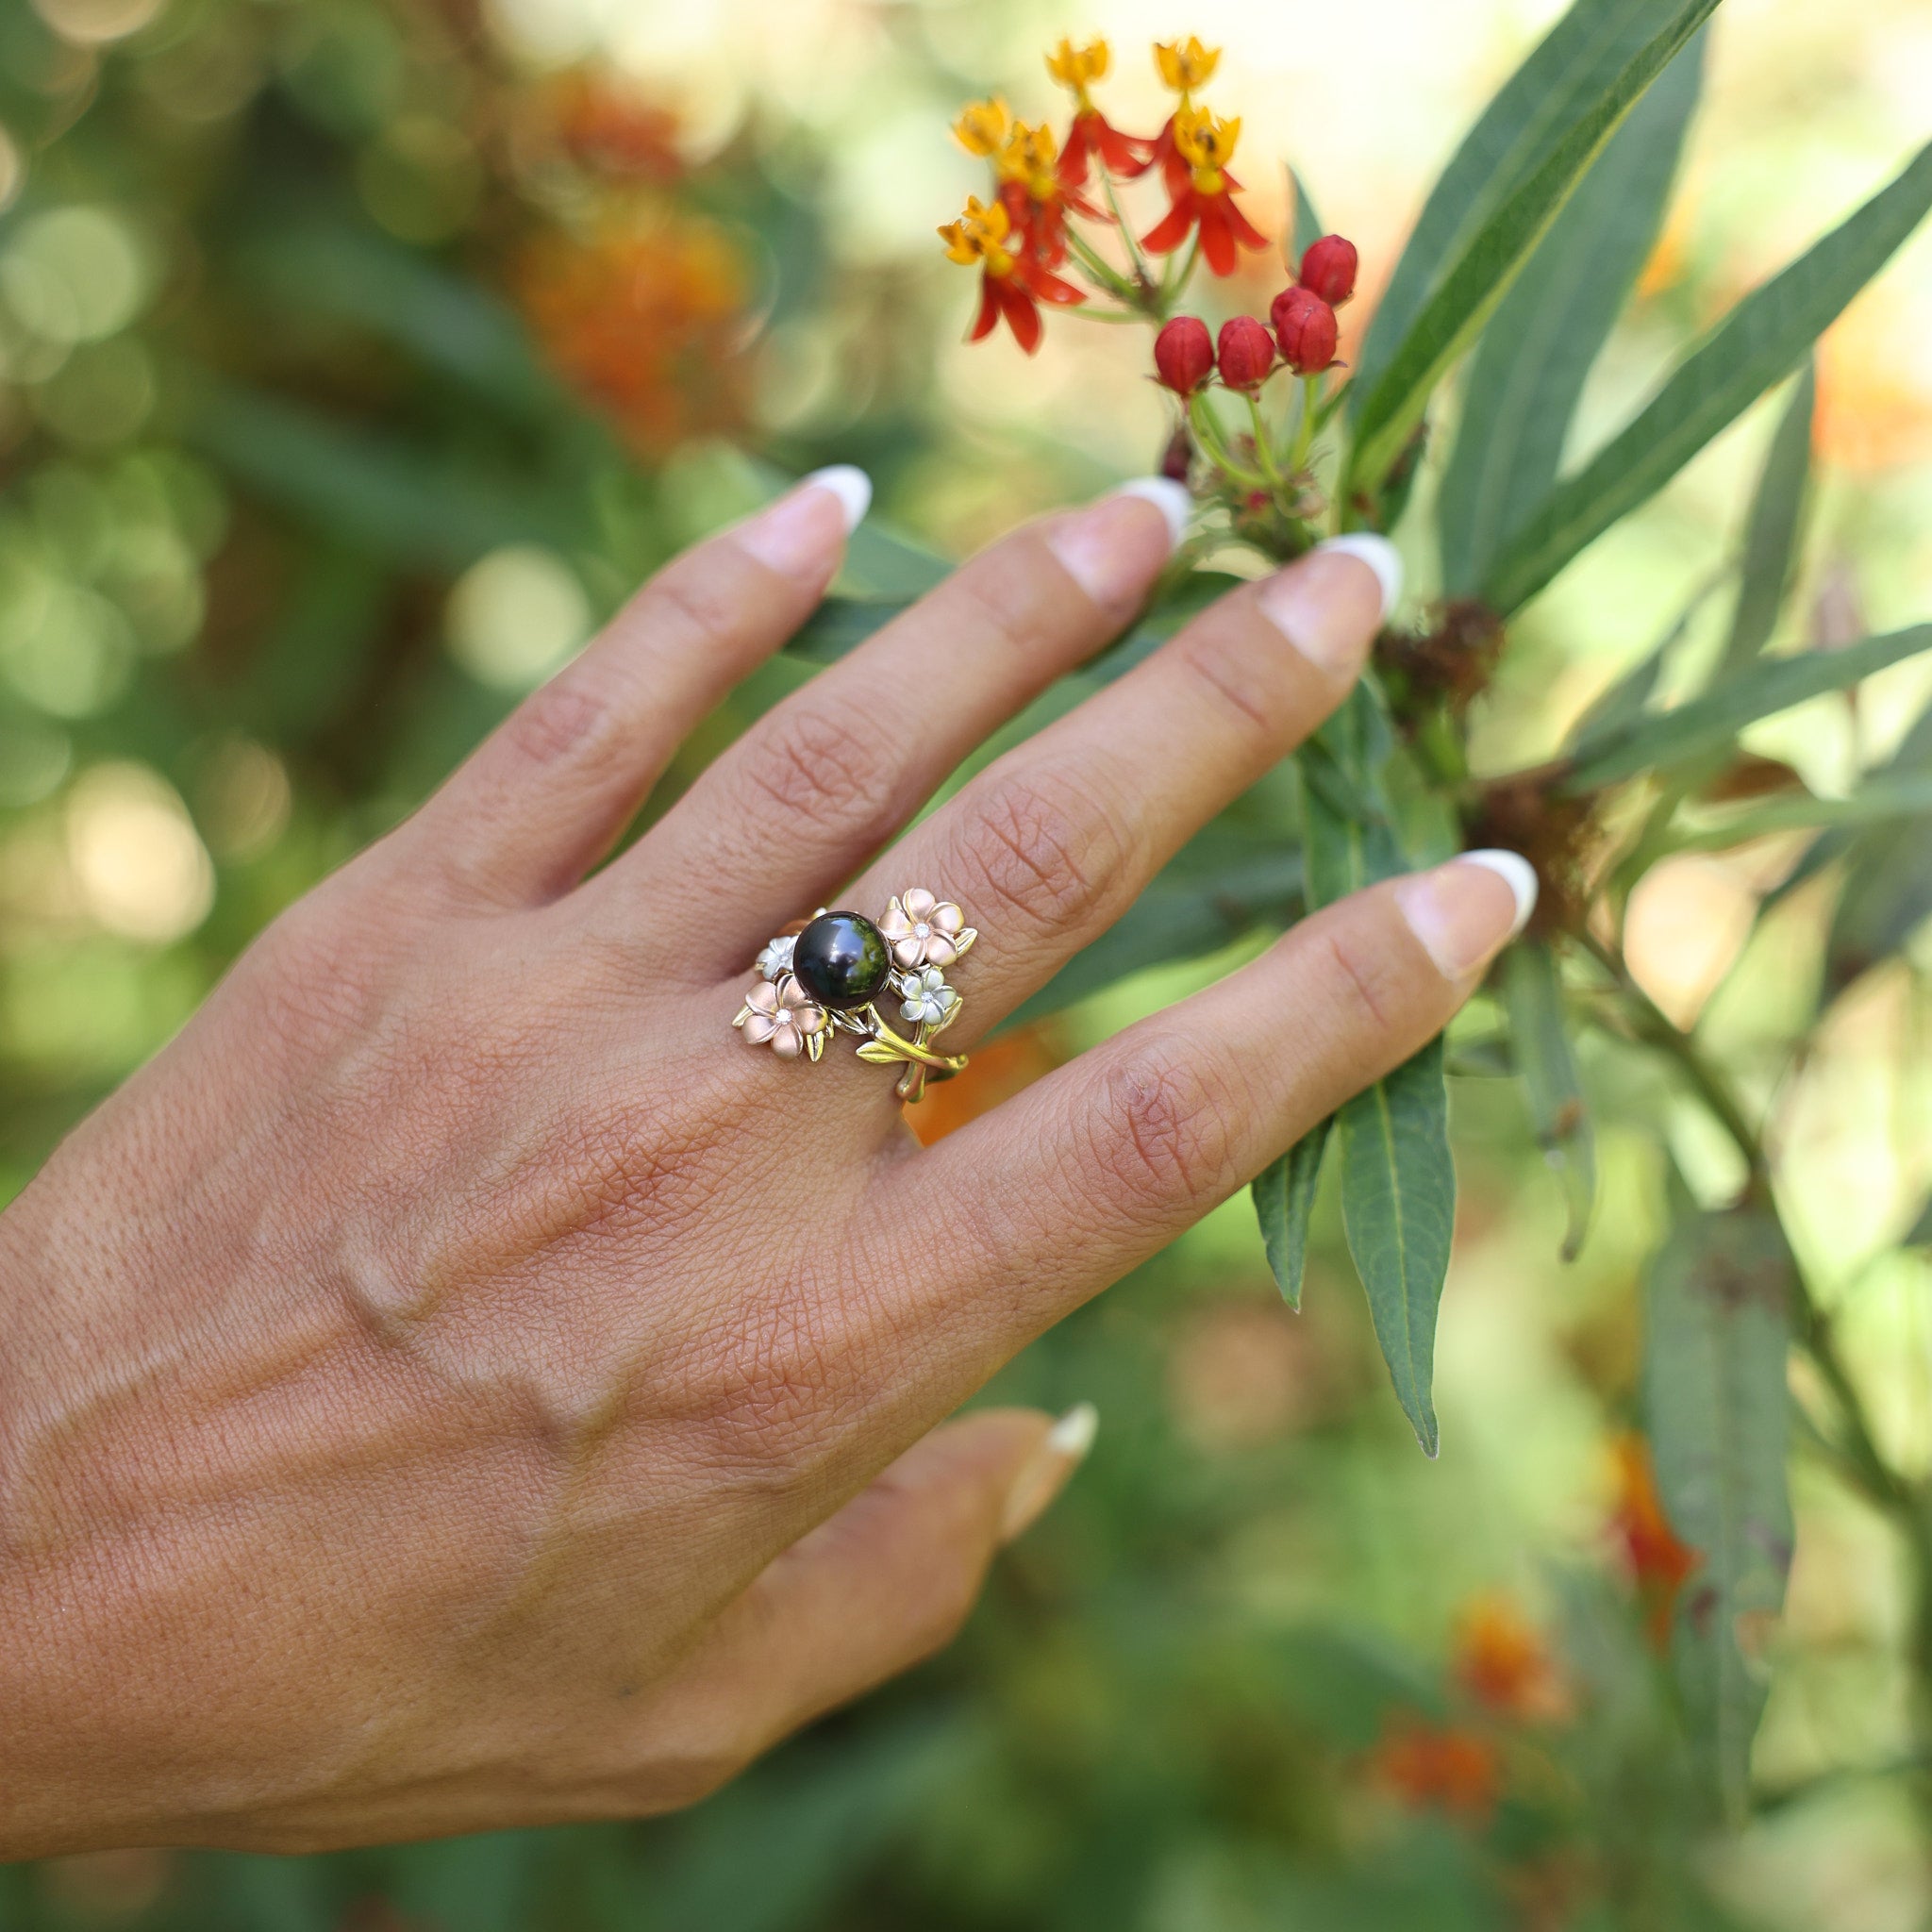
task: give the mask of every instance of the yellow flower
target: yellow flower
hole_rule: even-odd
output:
[[[1000,179],[1021,183],[1034,201],[1051,200],[1056,192],[1057,139],[1047,123],[1032,125],[1016,120],[994,164]]]
[[[1013,266],[1013,255],[1003,245],[1010,230],[1010,219],[1005,207],[997,201],[986,207],[974,196],[969,196],[960,219],[938,228],[949,259],[965,266],[983,265],[989,274],[999,276],[1008,274]]]
[[[1079,107],[1084,110],[1091,106],[1087,93],[1090,86],[1105,76],[1110,64],[1110,49],[1105,38],[1097,38],[1084,47],[1076,49],[1068,38],[1062,37],[1056,50],[1046,55],[1046,64],[1052,79],[1074,93]]]
[[[1161,80],[1169,89],[1184,95],[1205,85],[1211,79],[1219,61],[1221,49],[1206,47],[1197,36],[1190,36],[1186,41],[1156,45],[1154,50]]]
[[[1177,150],[1192,169],[1195,188],[1204,193],[1218,193],[1224,189],[1223,172],[1233,158],[1241,125],[1241,118],[1222,119],[1206,108],[1178,110],[1174,117],[1174,141]]]
[[[994,96],[964,108],[954,126],[955,137],[969,153],[982,157],[991,157],[999,149],[1006,137],[1008,125],[1008,111],[1003,98]]]

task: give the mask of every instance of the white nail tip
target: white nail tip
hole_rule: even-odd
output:
[[[1465,852],[1460,857],[1462,862],[1479,865],[1500,876],[1509,886],[1516,904],[1516,915],[1511,930],[1511,938],[1523,931],[1535,908],[1539,894],[1538,876],[1528,860],[1519,854],[1506,849],[1494,848]]]
[[[1095,1439],[1099,1420],[1097,1408],[1090,1402],[1082,1402],[1067,1411],[1056,1421],[1045,1439],[1045,1446],[1061,1457],[1076,1461],[1086,1457]]]
[[[1401,600],[1406,574],[1400,554],[1389,540],[1374,532],[1355,532],[1328,539],[1318,546],[1319,550],[1353,556],[1367,564],[1378,580],[1382,595],[1382,617],[1386,620]]]
[[[820,486],[832,492],[841,504],[845,532],[849,535],[864,518],[871,503],[874,489],[871,480],[861,469],[848,464],[838,464],[820,469],[803,477],[801,487]]]
[[[1193,501],[1191,491],[1182,483],[1157,475],[1131,480],[1118,488],[1114,494],[1140,498],[1151,503],[1159,509],[1168,525],[1171,548],[1178,546],[1192,516]]]

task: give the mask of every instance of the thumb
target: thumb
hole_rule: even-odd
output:
[[[1053,1501],[1091,1447],[1098,1415],[1084,1403],[1058,1420],[1029,1409],[978,1410],[936,1429],[902,1456],[838,1512],[776,1558],[725,1612],[679,1672],[679,1689],[707,1709],[706,1728],[739,1740],[734,1756],[745,1762],[782,1736],[937,1652],[952,1640],[972,1609],[996,1551],[1024,1531]]]

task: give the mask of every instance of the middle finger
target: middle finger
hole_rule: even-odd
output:
[[[956,1051],[1008,1013],[1123,914],[1182,845],[1307,737],[1347,695],[1400,581],[1400,561],[1383,539],[1348,537],[1220,600],[1141,665],[998,760],[885,856],[854,889],[849,902],[874,916],[891,896],[915,889],[959,907],[982,938],[960,974],[965,1004],[945,1050]],[[936,958],[950,980],[951,951],[941,931]],[[917,939],[906,940],[898,962],[916,966]]]

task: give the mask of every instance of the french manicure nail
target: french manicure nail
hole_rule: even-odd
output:
[[[1538,887],[1535,871],[1521,855],[1505,850],[1478,850],[1401,883],[1396,899],[1407,924],[1445,977],[1459,981],[1483,965],[1524,926],[1536,905]]]
[[[1354,532],[1328,539],[1317,547],[1320,552],[1355,557],[1367,565],[1374,574],[1381,591],[1381,606],[1378,622],[1385,621],[1401,601],[1406,571],[1399,552],[1388,539],[1374,532]]]
[[[1353,564],[1338,562],[1325,554],[1325,546],[1262,581],[1257,593],[1257,607],[1301,655],[1332,677],[1353,683],[1366,658],[1380,621],[1380,579]]]
[[[1161,477],[1146,477],[1124,485],[1092,504],[1058,519],[1047,528],[1046,541],[1068,572],[1100,608],[1124,616],[1139,607],[1153,580],[1178,542],[1191,508],[1191,499],[1183,486]],[[1149,502],[1160,512],[1159,535],[1137,505]]]
[[[1098,1429],[1098,1410],[1091,1403],[1082,1402],[1058,1418],[1013,1482],[1002,1514],[998,1539],[1003,1544],[1014,1541],[1029,1527],[1055,1499],[1091,1450]]]
[[[851,464],[835,464],[814,471],[802,479],[800,489],[820,488],[831,491],[841,505],[845,533],[849,536],[864,518],[871,505],[874,486],[865,472]]]
[[[850,534],[863,517],[871,500],[872,485],[863,472],[851,465],[835,465],[808,475],[778,500],[740,525],[736,534],[740,547],[768,568],[797,578],[821,579],[830,575],[838,537]]]

